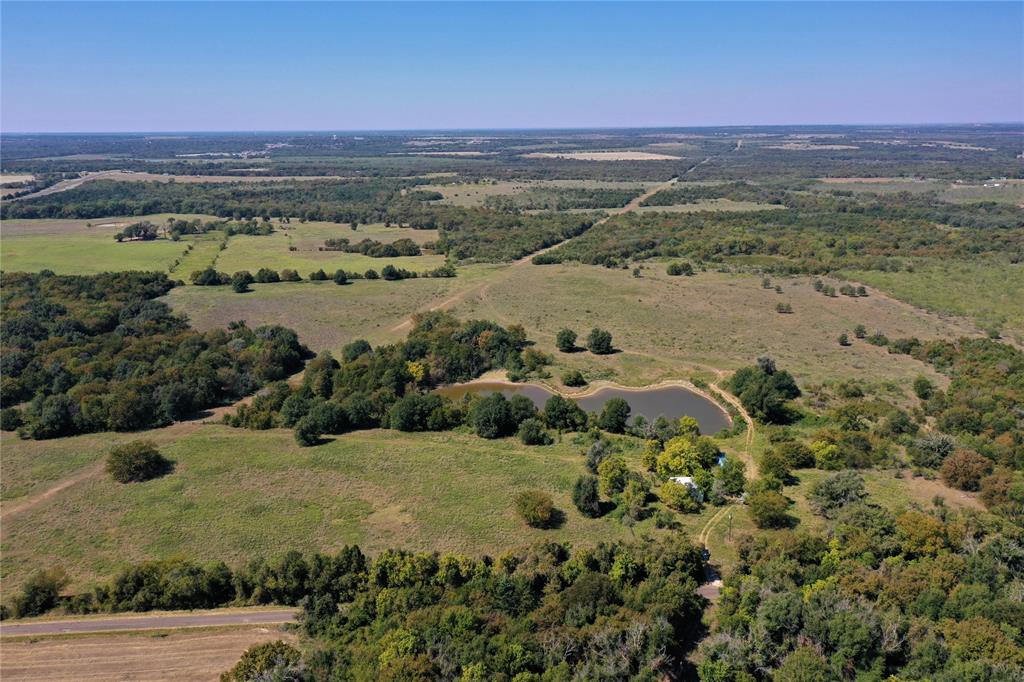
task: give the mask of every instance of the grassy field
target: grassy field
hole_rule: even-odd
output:
[[[582,446],[566,441],[549,447],[526,448],[513,439],[489,441],[461,433],[407,434],[386,430],[350,433],[315,448],[298,448],[288,430],[256,432],[213,425],[178,426],[152,433],[175,466],[173,474],[141,484],[120,485],[99,470],[58,494],[4,519],[2,541],[4,587],[9,590],[40,566],[63,565],[78,587],[110,574],[125,562],[160,557],[182,556],[238,562],[257,555],[276,555],[284,547],[302,550],[332,550],[353,542],[372,553],[387,547],[494,554],[537,541],[568,540],[581,545],[630,536],[631,530],[613,519],[588,519],[577,513],[570,500],[571,487],[583,468]],[[41,454],[40,449],[76,450],[83,462],[99,461],[110,447],[109,433],[86,439],[25,443],[4,433],[5,468],[42,456],[63,465],[68,476],[82,469],[57,453]],[[525,488],[549,491],[566,517],[561,528],[546,531],[527,528],[513,511],[513,497]],[[653,529],[652,520],[645,520],[635,530]],[[696,526],[702,517],[694,516],[686,520]]]
[[[294,642],[295,637],[276,628],[247,626],[238,628],[188,631],[147,631],[129,634],[112,634],[4,641],[4,654],[0,661],[0,676],[9,681],[46,680],[50,682],[80,682],[84,680],[99,680],[128,679],[138,682],[173,680],[180,682],[207,682],[233,666],[246,649],[256,644],[281,639]]]
[[[229,273],[244,270],[254,272],[263,266],[280,270],[286,268],[296,269],[305,279],[311,271],[322,269],[331,274],[338,269],[362,272],[372,268],[378,271],[388,264],[419,272],[437,268],[444,263],[443,255],[425,255],[412,257],[374,258],[356,253],[318,250],[329,237],[347,238],[354,242],[367,238],[389,242],[402,237],[409,237],[421,242],[429,241],[437,236],[433,231],[417,234],[417,230],[364,226],[353,232],[348,226],[328,223],[298,224],[294,223],[267,236],[233,236],[228,243],[228,247],[217,255],[215,265],[218,270]]]
[[[474,266],[460,269],[457,278],[422,278],[390,282],[382,280],[358,280],[344,286],[338,286],[331,281],[264,284],[254,284],[250,293],[235,294],[230,287],[179,287],[172,290],[164,300],[176,310],[187,314],[193,325],[201,329],[220,328],[235,320],[246,320],[250,325],[281,324],[297,331],[301,341],[314,350],[337,350],[355,338],[364,338],[374,343],[397,340],[405,334],[391,329],[418,310],[423,309],[484,278],[496,266]]]
[[[491,283],[474,291],[454,308],[456,315],[522,323],[541,349],[554,354],[557,365],[552,372],[557,376],[561,367],[579,368],[592,378],[604,378],[635,385],[699,374],[713,378],[708,368],[731,370],[754,361],[758,356],[769,355],[803,381],[849,376],[878,380],[895,380],[907,385],[917,374],[928,371],[921,363],[860,341],[844,349],[836,338],[859,323],[892,336],[947,337],[977,332],[971,324],[959,320],[939,318],[884,296],[828,298],[814,291],[808,278],[779,279],[783,293],[761,287],[760,277],[709,272],[690,277],[668,277],[663,263],[650,262],[635,279],[629,271],[578,265],[528,266],[495,273]],[[562,326],[577,330],[582,339],[594,325],[609,329],[620,352],[603,357],[585,353],[564,354],[554,350],[554,336]],[[793,306],[794,314],[778,314],[774,308],[779,301]]]
[[[184,238],[179,242],[162,239],[146,242],[131,242],[117,243],[113,237],[127,225],[144,220],[159,224],[165,223],[170,214],[160,214],[147,216],[103,218],[88,220],[5,220],[0,245],[0,264],[5,271],[21,271],[36,272],[47,268],[59,274],[93,274],[106,271],[129,270],[152,270],[167,271],[174,261],[185,253],[191,238]],[[187,215],[174,217],[212,219],[208,216]]]
[[[1010,264],[1007,260],[963,261],[915,260],[913,272],[852,271],[842,273],[847,277],[880,289],[895,297],[925,309],[940,313],[972,317],[981,327],[1001,330],[1003,335],[1020,343],[1024,341],[1024,264]]]

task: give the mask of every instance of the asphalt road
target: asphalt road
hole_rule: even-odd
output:
[[[214,611],[191,613],[161,614],[127,614],[113,616],[58,620],[6,621],[0,624],[0,636],[46,635],[164,629],[249,625],[273,625],[295,622],[297,613],[295,609],[260,609],[219,612]]]

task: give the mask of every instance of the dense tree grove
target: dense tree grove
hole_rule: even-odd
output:
[[[383,243],[375,240],[365,239],[352,244],[348,238],[333,238],[326,240],[322,250],[329,251],[340,251],[352,253],[359,253],[366,256],[378,258],[408,256],[418,256],[422,253],[419,245],[407,238],[401,238],[389,243]]]
[[[467,421],[484,438],[512,436],[526,419],[538,417],[532,403],[521,396],[508,401],[500,393],[477,401],[470,408],[429,392],[437,386],[469,380],[492,368],[506,368],[511,375],[524,377],[530,366],[536,368],[550,361],[529,347],[523,328],[519,326],[504,328],[490,322],[476,320],[461,322],[443,311],[420,315],[404,343],[373,348],[363,340],[347,346],[340,361],[325,352],[308,364],[302,385],[293,391],[282,385],[262,395],[227,418],[229,424],[253,428],[294,427],[300,445],[314,445],[322,434],[381,426],[409,431],[446,430]]]
[[[773,361],[767,358],[762,358],[757,365],[741,368],[730,377],[727,383],[727,388],[738,397],[751,415],[767,422],[786,422],[791,416],[787,402],[801,395],[800,391],[791,375],[785,370],[777,370]]]
[[[74,612],[207,608],[232,604],[301,604],[301,627],[311,641],[298,679],[368,679],[526,680],[616,679],[655,680],[680,678],[687,669],[686,657],[702,631],[701,617],[706,601],[694,591],[705,573],[701,551],[680,540],[635,544],[600,544],[592,548],[571,550],[567,545],[551,543],[493,559],[388,550],[369,560],[357,547],[345,547],[337,555],[287,553],[272,560],[256,559],[234,570],[222,563],[199,564],[179,559],[133,564],[90,593],[61,598],[57,592],[65,580],[61,575],[37,574],[17,598],[21,615],[40,614],[58,605]]]
[[[596,188],[556,188],[554,189],[534,189],[509,195],[502,195],[487,197],[484,203],[485,207],[506,212],[517,212],[523,210],[545,210],[558,211],[588,209],[615,208],[623,207],[642,193],[642,188],[620,189]]]
[[[257,390],[266,382],[280,380],[300,369],[307,351],[299,342],[294,332],[276,325],[252,329],[238,322],[227,329],[198,333],[164,303],[154,300],[174,286],[165,274],[128,272],[87,276],[57,276],[46,272],[38,274],[4,273],[2,280],[2,381],[0,391],[4,406],[29,401],[20,418],[26,436],[39,439],[103,430],[130,431],[165,425],[203,408],[225,404]]]
[[[849,498],[831,523],[827,537],[805,534],[751,537],[741,540],[739,564],[734,574],[726,578],[712,635],[702,644],[701,681],[708,682],[751,680],[925,680],[934,681],[989,680],[996,682],[1019,680],[1024,667],[1023,606],[1020,597],[1024,537],[1018,527],[990,525],[974,514],[955,515],[940,507],[931,512],[910,510],[894,514],[846,492],[839,495]]]
[[[743,212],[645,213],[633,212],[617,215],[570,243],[535,258],[537,264],[573,261],[611,266],[654,257],[689,257],[702,261],[717,261],[736,256],[770,256],[778,261],[764,267],[786,273],[819,273],[844,268],[892,270],[902,268],[907,256],[972,257],[982,254],[1024,254],[1024,211],[1004,204],[950,204],[928,196],[907,194],[871,195],[866,199],[787,193],[784,201],[787,209]],[[676,187],[667,192],[697,192],[698,188]]]

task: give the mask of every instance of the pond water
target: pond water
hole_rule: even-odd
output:
[[[731,425],[728,415],[717,403],[699,394],[680,386],[664,386],[642,389],[627,389],[615,387],[602,387],[585,396],[574,399],[585,412],[600,412],[606,402],[612,398],[619,397],[625,399],[631,407],[631,417],[641,415],[650,420],[662,416],[674,420],[685,415],[694,417],[699,423],[701,433],[710,435]],[[526,383],[520,384],[501,382],[475,382],[477,383],[458,384],[437,389],[438,393],[457,401],[467,394],[486,395],[499,391],[508,397],[515,395],[527,396],[540,410],[554,392],[544,386]]]

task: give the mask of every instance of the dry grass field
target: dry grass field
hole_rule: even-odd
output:
[[[372,554],[388,547],[493,555],[538,541],[567,540],[583,545],[628,537],[632,531],[612,518],[591,519],[581,516],[569,500],[573,483],[584,470],[583,449],[568,438],[558,445],[527,448],[514,438],[490,441],[460,432],[411,434],[381,429],[348,433],[315,448],[299,448],[289,430],[253,431],[199,423],[141,434],[158,442],[163,453],[175,463],[173,472],[161,478],[128,486],[114,482],[101,468],[85,466],[86,475],[59,493],[4,518],[2,534],[4,590],[14,589],[39,567],[62,566],[72,578],[70,589],[80,589],[108,577],[127,562],[178,556],[238,563],[259,555],[276,556],[283,549],[334,551],[355,542]],[[526,488],[549,492],[566,518],[561,528],[546,531],[529,528],[514,514],[513,497]],[[99,462],[110,448],[109,434],[98,434],[96,440],[75,439],[83,461]],[[6,457],[25,462],[24,443],[6,432],[1,436]],[[40,447],[68,448],[66,442],[48,441],[30,445],[38,457]],[[629,450],[627,456],[637,466],[640,450]],[[636,527],[654,532],[651,518]],[[696,527],[701,516],[686,519]],[[68,469],[67,477],[84,469]]]
[[[0,676],[7,682],[35,681],[60,682],[127,680],[134,682],[207,682],[218,679],[220,673],[232,667],[247,648],[260,643],[281,639],[294,642],[294,636],[272,627],[247,626],[243,627],[192,631],[152,632],[9,640],[3,642],[3,654],[0,658]]]
[[[914,360],[862,342],[843,348],[836,342],[840,333],[851,333],[855,324],[863,324],[871,331],[880,330],[890,336],[947,337],[979,333],[969,321],[932,315],[873,291],[867,298],[829,298],[813,290],[809,278],[778,279],[782,293],[762,288],[759,276],[705,272],[692,277],[670,277],[665,274],[665,263],[648,262],[641,271],[642,277],[632,278],[630,271],[569,264],[512,268],[493,277],[493,282],[474,291],[452,309],[457,315],[521,323],[543,351],[554,352],[558,366],[576,367],[594,378],[612,378],[622,383],[637,385],[704,372],[711,368],[730,370],[749,363],[760,356],[769,354],[803,381],[818,381],[837,376],[857,376],[872,380],[891,380],[906,384],[927,368]],[[583,338],[594,325],[609,329],[620,352],[606,357],[585,353],[565,354],[554,351],[554,336],[562,326],[576,330]],[[778,302],[792,304],[794,314],[778,314],[774,308]]]

